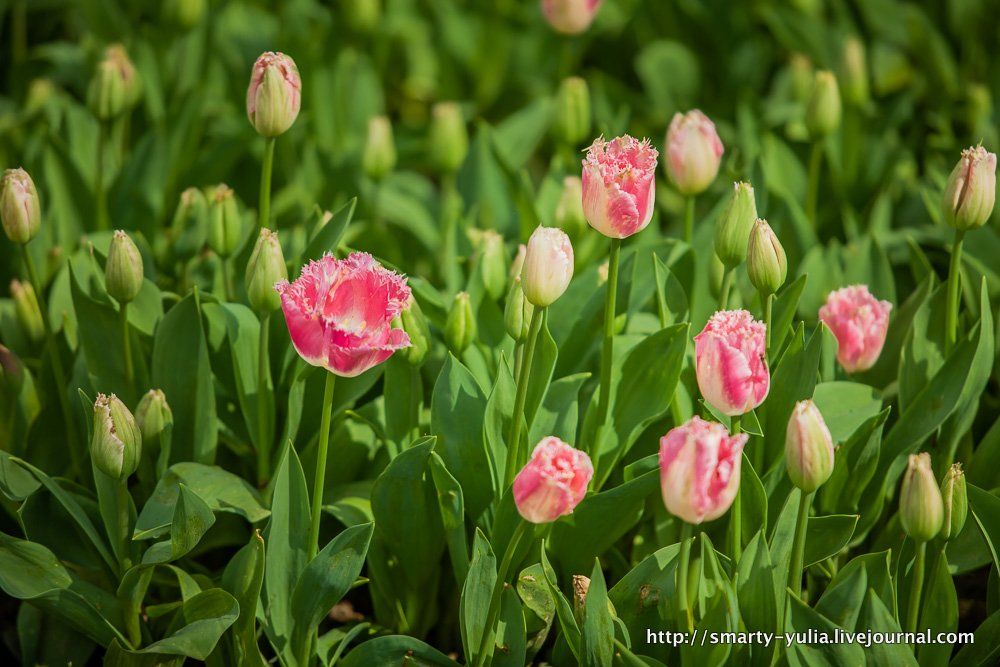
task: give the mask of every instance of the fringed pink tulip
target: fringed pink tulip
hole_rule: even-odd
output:
[[[875,364],[885,343],[892,304],[887,301],[875,299],[866,285],[853,285],[830,292],[825,305],[819,310],[819,319],[827,325],[838,341],[837,359],[848,373],[868,370]]]
[[[592,143],[583,162],[582,183],[584,213],[589,225],[607,237],[620,239],[628,237],[644,229],[649,223],[653,214],[655,191],[655,175],[658,153],[646,139],[640,141],[627,134],[609,141],[599,138]]]
[[[668,175],[681,194],[689,196],[701,193],[713,182],[717,175],[724,149],[713,122],[703,113],[696,109],[684,114],[676,113],[669,126],[666,139],[667,160],[666,167]]]
[[[744,310],[718,311],[710,319],[700,334],[694,338],[696,346],[696,375],[699,388],[705,400],[717,410],[728,416],[743,415],[761,404],[768,394],[770,378],[765,356],[766,338],[766,326]]]
[[[743,433],[730,436],[724,426],[695,417],[670,431],[660,439],[659,461],[662,497],[667,511],[688,523],[695,525],[719,518],[729,509],[739,489],[742,452],[749,436]]]
[[[591,24],[603,0],[541,0],[541,6],[544,17],[554,30],[562,34],[573,35],[584,32]]]
[[[258,58],[253,67],[246,100],[247,116],[257,132],[266,137],[276,137],[289,129],[296,119],[301,105],[301,79],[294,60],[287,55],[277,52],[265,52]]]
[[[299,278],[292,283],[281,281],[275,287],[281,297],[281,304],[292,342],[298,352],[309,364],[322,367],[341,377],[354,377],[389,358],[394,351],[410,345],[409,337],[403,330],[391,328],[391,320],[399,314],[412,295],[404,277],[384,268],[367,253],[356,252],[341,261],[328,255],[303,267]]]
[[[560,517],[571,514],[584,497],[589,483],[593,475],[593,468],[590,458],[586,453],[576,449],[554,436],[550,436],[541,440],[535,448],[530,460],[517,475],[513,484],[514,499],[518,512],[526,521],[537,524],[553,522]]]

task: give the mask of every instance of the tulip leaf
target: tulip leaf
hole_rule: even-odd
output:
[[[353,197],[340,207],[323,226],[316,230],[302,254],[297,263],[299,267],[311,260],[318,260],[326,253],[335,253],[342,237],[352,219],[357,203],[357,198]]]
[[[974,641],[966,644],[951,661],[951,667],[986,667],[990,665],[995,665],[1000,656],[1000,611],[995,611],[975,630]]]
[[[828,516],[809,516],[807,530],[803,564],[807,567],[836,555],[846,547],[850,541],[859,518],[858,515],[832,515]]]
[[[782,575],[775,571],[765,537],[764,529],[757,531],[746,546],[738,564],[734,582],[736,589],[740,613],[748,631],[770,631],[778,626],[778,610],[775,592],[775,578]],[[755,664],[769,664],[774,651],[773,647],[759,647],[755,646],[750,648],[755,657]]]
[[[501,605],[496,633],[495,643],[500,648],[496,650],[491,664],[500,667],[520,667],[527,664],[526,659],[527,644],[525,624],[525,616],[518,594],[511,588],[505,588],[502,592]]]
[[[598,667],[611,663],[614,635],[614,626],[609,606],[608,594],[599,559],[595,559],[594,567],[591,573],[590,582],[583,605],[583,617],[581,631],[581,665],[589,667]]]
[[[967,484],[967,490],[970,513],[989,548],[995,568],[1000,572],[1000,498],[993,494],[987,492],[972,484]]]
[[[834,381],[821,383],[816,386],[812,398],[819,409],[830,432],[834,444],[843,443],[867,421],[882,411],[882,401],[877,390],[869,386],[853,382]]]
[[[891,552],[864,554],[853,559],[840,569],[831,581],[815,606],[815,610],[844,629],[867,629],[859,620],[866,592],[871,591],[878,597],[882,604],[895,611],[896,605],[895,586],[889,568]]]
[[[541,549],[541,563],[543,574],[551,595],[555,602],[556,615],[565,641],[578,662],[582,659],[581,633],[573,612],[572,607],[561,591],[558,585],[555,572],[548,559],[546,540],[542,540]]]
[[[573,443],[576,437],[579,414],[578,402],[580,389],[590,377],[591,373],[579,373],[562,378],[551,383],[543,401],[538,410],[532,424],[528,443],[535,443],[549,435],[553,435],[567,442]]]
[[[786,654],[790,667],[825,665],[856,665],[865,664],[865,652],[860,645],[852,643],[827,644],[823,643],[810,644],[806,643],[793,642],[786,645]],[[790,607],[788,631],[804,633],[810,629],[833,636],[837,628],[832,622],[817,611],[812,609],[793,594],[788,594],[786,598]]]
[[[758,411],[763,418],[762,428],[765,435],[766,451],[765,461],[773,461],[784,448],[787,425],[796,402],[812,397],[816,385],[823,339],[823,324],[812,334],[807,343],[800,345],[804,339],[801,324],[776,368],[772,369],[772,374],[769,394],[765,402]]]
[[[865,600],[857,625],[858,629],[889,634],[901,632],[901,628],[890,610],[876,593],[872,590],[868,590],[865,595]],[[866,664],[872,667],[896,667],[901,666],[916,667],[918,662],[906,644],[898,643],[880,643],[872,642],[870,646],[865,647]],[[940,645],[949,652],[953,649],[949,644]],[[939,664],[946,664],[945,660]]]
[[[368,667],[372,665],[400,665],[408,662],[421,665],[440,667],[459,667],[457,663],[435,649],[418,639],[405,635],[389,635],[375,638],[364,642],[352,650],[338,663],[339,667]]]
[[[468,573],[463,586],[459,606],[461,636],[467,662],[471,664],[476,661],[484,632],[493,633],[494,629],[485,627],[492,594],[497,578],[497,562],[488,540],[482,532],[477,529],[472,549],[472,556]],[[487,648],[487,661],[491,650]]]
[[[221,636],[236,620],[239,614],[239,605],[234,597],[221,589],[213,588],[197,594],[184,602],[171,625],[171,631],[168,636],[134,652],[141,654],[181,655],[198,660],[205,660],[212,652]]]
[[[149,547],[142,558],[143,565],[160,564],[174,561],[185,555],[194,548],[207,531],[215,522],[215,517],[210,507],[202,499],[183,484],[179,484],[179,491],[170,528],[170,539],[156,543]]]
[[[469,558],[466,541],[464,501],[461,487],[448,470],[436,452],[431,452],[428,462],[438,497],[438,503],[444,528],[448,551],[457,582],[460,586],[464,583],[469,567]]]
[[[531,370],[525,403],[524,416],[526,425],[530,431],[537,413],[547,395],[558,355],[558,348],[550,333],[547,325],[548,315],[546,315],[539,333],[532,362]],[[529,443],[530,448],[534,443]]]
[[[256,634],[256,620],[264,574],[265,560],[265,543],[259,531],[254,531],[248,543],[235,554],[223,570],[221,581],[221,587],[233,596],[239,604],[240,614],[234,623],[229,650],[232,662],[236,664],[263,667],[267,664],[259,649]]]
[[[950,572],[947,556],[942,550],[938,555],[928,554],[929,566],[921,602],[921,608],[917,628],[920,632],[930,628],[933,636],[939,633],[951,633],[957,631],[959,626],[959,603],[955,585]],[[920,664],[946,664],[952,653],[953,645],[944,644],[922,644],[917,647],[917,657]]]

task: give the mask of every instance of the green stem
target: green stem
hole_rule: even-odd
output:
[[[520,451],[521,427],[534,352],[545,309],[537,306],[533,311],[521,366],[517,379],[514,408],[512,414],[510,435],[508,439],[508,444],[505,481],[505,487],[512,483],[520,465],[521,455]]]
[[[420,436],[420,432],[421,384],[421,372],[419,367],[410,366],[410,406],[411,442],[415,442]]]
[[[687,630],[690,634],[694,629],[693,613],[688,594],[688,579],[691,547],[693,541],[691,524],[682,521],[681,526],[679,563],[676,573],[677,605],[678,618],[686,616]]]
[[[306,563],[310,562],[317,555],[325,478],[325,474],[329,441],[333,397],[336,377],[333,373],[328,372],[326,377],[316,463],[311,510],[311,524]]]
[[[27,21],[26,14],[27,0],[15,0],[12,12],[12,25],[11,29],[12,37],[12,59],[15,65],[23,63],[26,58],[27,46]]]
[[[684,239],[689,245],[692,241],[693,237],[694,218],[695,214],[695,196],[687,196],[685,202],[684,233]]]
[[[123,354],[124,358],[126,379],[130,389],[132,389],[134,384],[134,368],[131,350],[131,339],[128,320],[128,303],[124,302],[120,304],[120,314],[122,327],[123,347]]]
[[[227,257],[220,256],[221,271],[222,277],[224,298],[227,302],[231,302],[234,300],[232,276],[231,273],[231,268]]]
[[[259,227],[265,228],[269,228],[270,224],[270,204],[273,163],[275,145],[276,137],[270,137],[266,139],[263,159],[262,163],[261,180],[259,198],[259,204],[258,221]]]
[[[454,173],[442,175],[441,186],[441,204],[443,220],[442,231],[443,236],[442,249],[442,273],[449,293],[453,293],[458,290],[461,279],[457,264],[457,233],[458,213],[455,200],[457,193]]]
[[[257,403],[258,449],[258,485],[261,489],[266,485],[270,477],[271,455],[271,440],[268,436],[268,424],[267,415],[269,403],[269,391],[270,377],[268,340],[269,328],[269,314],[265,313],[261,316],[259,326]]]
[[[729,296],[733,281],[734,271],[727,266],[724,270],[722,282],[720,290],[720,297],[719,304],[720,310],[725,310],[728,308]]]
[[[800,492],[799,506],[797,517],[787,585],[793,592],[797,598],[801,598],[801,583],[803,575],[804,559],[804,552],[809,511],[813,495],[813,492]]]
[[[104,178],[106,141],[108,132],[107,123],[102,120],[98,120],[98,134],[96,152],[96,167],[95,182],[97,230],[106,230],[110,228]]]
[[[486,621],[478,651],[475,657],[474,667],[482,667],[492,654],[491,645],[495,635],[494,631],[502,600],[502,593],[517,551],[530,528],[530,524],[520,519],[509,541],[497,573],[496,581],[491,596]]]
[[[602,427],[607,423],[610,406],[611,381],[616,313],[616,301],[618,284],[621,243],[621,239],[611,239],[605,310],[604,317],[604,334],[601,360],[599,396],[598,427]],[[597,451],[593,451],[590,455],[596,460]]]
[[[921,542],[917,544],[915,558],[912,570],[910,595],[908,605],[907,621],[905,631],[910,632],[916,632],[919,619],[926,557],[926,542]]]
[[[760,294],[764,312],[764,320],[766,328],[765,345],[765,349],[766,353],[769,352],[772,338],[772,317],[773,295],[762,291]]]
[[[733,556],[733,563],[738,562],[742,552],[742,505],[740,493],[738,489],[731,506],[730,521],[730,550]],[[730,434],[735,435],[741,433],[741,425],[742,415],[731,416]]]
[[[119,579],[121,579],[132,566],[131,559],[129,555],[131,546],[130,533],[131,518],[128,487],[127,479],[116,482],[116,491],[115,500],[118,522],[116,539],[118,540],[119,568]]]
[[[822,168],[823,147],[821,142],[817,141],[812,144],[809,165],[807,189],[805,205],[805,213],[811,227],[815,232],[817,225],[816,213],[820,173]]]
[[[948,280],[946,323],[945,353],[948,354],[954,346],[957,340],[957,322],[958,318],[963,242],[965,234],[964,230],[956,230],[954,237],[950,262]]]

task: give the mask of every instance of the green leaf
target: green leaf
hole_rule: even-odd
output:
[[[824,664],[833,667],[841,665],[865,665],[865,653],[860,645],[851,643],[835,644],[809,644],[796,642],[788,645],[785,650],[790,667],[816,667]],[[794,595],[790,594],[786,596],[790,606],[789,631],[804,633],[811,629],[833,635],[837,627],[823,615],[809,607]]]
[[[303,252],[297,263],[299,268],[311,260],[316,260],[320,258],[326,253],[332,253],[336,251],[342,237],[351,221],[357,202],[357,198],[353,197],[335,211],[327,223],[316,231]]]
[[[777,601],[775,594],[775,577],[782,577],[781,573],[776,573],[770,555],[763,530],[759,530],[748,543],[738,563],[735,581],[740,612],[748,631],[761,631],[768,632],[779,626]],[[751,650],[755,664],[770,664],[770,658],[774,652],[774,648],[753,646]]]
[[[830,431],[834,443],[843,443],[867,421],[882,411],[882,399],[877,390],[866,385],[852,382],[836,381],[817,384],[812,397]]]
[[[552,382],[549,386],[543,402],[539,407],[532,423],[529,443],[534,443],[549,435],[553,435],[567,442],[573,442],[576,437],[579,413],[578,402],[580,389],[590,377],[591,373],[577,373]]]
[[[122,349],[122,325],[119,313],[108,301],[100,302],[90,297],[80,284],[71,262],[69,268],[74,310],[79,328],[78,332],[79,342],[87,363],[87,369],[93,376],[95,386],[102,392],[119,394],[126,402],[130,403],[136,399],[135,390],[126,379],[125,364]]]
[[[979,488],[972,484],[967,484],[967,491],[970,511],[975,522],[988,546],[993,559],[994,566],[1000,572],[1000,498]]]
[[[510,588],[504,588],[502,592],[501,604],[496,633],[496,643],[499,648],[494,651],[493,659],[491,664],[498,667],[521,667],[526,664],[526,652],[527,648],[525,624],[525,618],[521,604],[517,594]]]
[[[859,518],[857,515],[831,515],[829,516],[810,516],[808,522],[804,555],[804,566],[807,567],[840,553],[849,543],[853,534]]]
[[[170,526],[170,539],[154,544],[143,554],[142,561],[143,565],[160,564],[174,561],[185,555],[195,547],[207,531],[215,522],[215,517],[210,507],[198,495],[180,483],[178,496],[174,509],[173,519]]]
[[[885,606],[895,611],[896,604],[895,585],[889,568],[891,555],[888,550],[880,553],[866,554],[854,558],[839,570],[827,587],[816,606],[816,610],[841,627],[849,630],[857,628],[861,631],[867,628],[858,621],[866,591],[872,591]]]
[[[807,275],[800,275],[795,281],[781,289],[775,298],[772,308],[772,336],[770,350],[775,351],[780,350],[785,340],[791,332],[800,299],[807,281]]]
[[[581,633],[581,664],[590,667],[600,667],[611,662],[613,649],[614,629],[608,602],[608,594],[600,561],[596,557],[584,605]]]
[[[472,557],[468,574],[463,585],[459,608],[460,627],[466,660],[470,665],[476,661],[484,632],[493,632],[493,628],[485,627],[493,590],[496,584],[497,572],[497,562],[489,542],[483,533],[477,529],[472,550]]]
[[[763,413],[762,427],[765,435],[766,451],[766,461],[771,461],[778,457],[778,452],[783,451],[787,424],[796,402],[812,397],[816,385],[823,338],[823,324],[809,338],[808,343],[802,344],[804,334],[801,325],[789,346],[782,356],[772,375],[769,396],[758,411]]]
[[[259,649],[256,634],[256,620],[264,574],[265,558],[265,543],[259,531],[254,531],[248,543],[235,554],[224,569],[221,580],[221,587],[233,596],[239,604],[240,614],[233,626],[231,646],[231,658],[236,664],[263,667],[267,664]]]
[[[644,638],[646,628],[658,628],[673,620],[676,603],[675,584],[679,542],[660,549],[649,555],[618,581],[609,592],[609,598],[614,605],[618,615],[625,625],[631,637]],[[658,656],[653,644],[642,652]]]
[[[572,607],[559,588],[555,573],[548,559],[546,541],[543,540],[541,548],[541,564],[545,580],[548,586],[550,594],[555,602],[556,616],[563,634],[563,638],[578,661],[582,659],[581,633],[574,616]]]
[[[937,557],[929,553],[928,558],[932,564],[925,585],[921,601],[921,610],[917,627],[918,631],[931,630],[934,635],[938,633],[949,633],[957,631],[959,626],[959,604],[958,595],[949,568],[947,557],[943,549]],[[946,664],[952,653],[953,646],[948,644],[922,644],[917,647],[917,656],[920,663],[925,665]]]
[[[874,632],[891,633],[901,632],[901,628],[892,613],[873,590],[869,590],[866,595],[865,602],[858,620],[858,628]],[[909,647],[902,643],[873,643],[865,648],[866,664],[872,667],[897,667],[903,665],[910,667],[916,667],[917,661]],[[944,645],[950,653],[952,646]]]
[[[458,664],[427,644],[415,638],[404,635],[390,635],[375,638],[364,642],[352,650],[338,663],[339,667],[369,667],[375,665],[396,665],[411,664],[423,667],[458,667]]]
[[[558,355],[558,348],[549,331],[547,324],[548,317],[547,312],[539,333],[533,358],[525,402],[524,417],[530,431],[536,415],[545,398],[552,378]]]
[[[234,597],[221,589],[214,588],[199,593],[185,601],[180,611],[172,624],[170,635],[136,652],[143,654],[157,654],[180,655],[199,660],[205,660],[215,647],[224,632],[235,622],[239,615],[239,605]]]
[[[950,663],[951,667],[988,667],[995,664],[1000,657],[1000,611],[995,611],[975,630],[974,641],[965,645]]]
[[[432,452],[429,461],[430,468],[436,491],[450,559],[455,573],[456,581],[460,586],[464,583],[469,567],[469,558],[466,539],[464,503],[461,487],[448,470],[436,452]]]

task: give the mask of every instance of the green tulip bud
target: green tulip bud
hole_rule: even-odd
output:
[[[472,309],[468,293],[460,291],[456,296],[447,317],[444,334],[446,344],[454,355],[458,357],[473,343],[477,335],[477,322]]]
[[[102,121],[111,120],[133,106],[138,100],[141,94],[141,84],[138,74],[122,44],[108,46],[93,78],[88,91],[88,103],[95,116]]]
[[[787,473],[795,486],[807,493],[813,492],[829,479],[833,471],[835,454],[831,434],[819,410],[811,400],[804,400],[796,403],[787,426],[785,448]]]
[[[904,475],[899,503],[899,515],[904,532],[917,542],[926,542],[934,538],[942,530],[944,510],[942,496],[932,470],[930,454],[924,452],[919,454],[909,456],[908,467]]]
[[[91,456],[97,468],[110,477],[123,481],[136,471],[141,456],[142,436],[133,416],[126,406],[114,395],[98,394],[94,405],[93,426],[93,437],[91,443]]]
[[[806,109],[806,125],[813,140],[817,140],[833,132],[839,127],[841,118],[841,100],[837,80],[832,72],[823,70],[815,73],[812,90]]]
[[[180,258],[186,259],[195,255],[206,244],[209,213],[209,204],[203,192],[198,188],[192,187],[183,191],[180,196],[171,225],[170,234],[173,239],[173,251]]]
[[[860,107],[866,105],[869,101],[869,81],[864,43],[857,36],[850,36],[845,40],[841,57],[841,73],[845,96],[850,103]]]
[[[135,411],[135,420],[142,437],[143,444],[148,448],[155,449],[159,446],[160,435],[166,427],[173,424],[173,416],[172,411],[168,404],[164,393],[158,389],[150,389],[141,399]]]
[[[347,22],[351,29],[357,32],[367,33],[373,30],[379,23],[381,16],[380,0],[341,0],[344,9]]]
[[[495,300],[502,296],[507,286],[507,275],[508,269],[503,237],[498,233],[492,230],[484,231],[479,240],[479,248],[480,252],[479,267],[485,289],[490,298]]]
[[[956,538],[963,528],[967,519],[968,507],[966,480],[960,463],[954,463],[946,473],[941,484],[941,492],[944,510],[942,526],[940,537],[945,540],[950,540]]]
[[[733,269],[746,259],[749,239],[752,228],[757,217],[757,212],[753,187],[749,183],[739,182],[734,184],[734,188],[725,210],[716,225],[714,240],[715,253],[727,268]]]
[[[946,185],[943,198],[943,213],[946,223],[955,229],[965,231],[982,226],[990,217],[994,208],[996,192],[996,155],[991,153],[981,146],[976,146],[964,150],[959,161],[951,173]]]
[[[557,97],[557,108],[553,128],[557,139],[572,146],[576,146],[582,141],[590,136],[591,122],[591,111],[589,90],[586,82],[582,77],[567,77],[561,82]]]
[[[566,176],[563,180],[563,189],[556,207],[554,219],[557,226],[565,231],[571,239],[579,238],[589,228],[583,210],[582,195],[582,179],[578,176]]]
[[[506,297],[504,316],[505,330],[517,343],[526,341],[529,333],[530,323],[534,307],[525,297],[521,285],[521,278],[517,275],[512,281]]]
[[[4,345],[0,344],[0,385],[8,389],[11,395],[16,396],[20,393],[23,383],[24,378],[23,367],[16,354]]]
[[[259,135],[270,138],[279,136],[288,130],[296,120],[301,107],[301,80],[296,64],[292,58],[282,53],[269,51],[264,53],[256,60],[251,73],[251,80],[248,88],[246,102],[247,117]]]
[[[41,222],[40,203],[34,183],[30,176],[24,169],[7,169],[0,180],[0,219],[4,232],[13,243],[22,245],[27,243],[37,234]]]
[[[375,180],[380,180],[393,171],[397,158],[392,127],[389,119],[385,116],[376,116],[369,119],[367,137],[362,157],[362,165],[365,172],[369,177]]]
[[[10,282],[10,291],[15,307],[16,318],[28,339],[32,341],[37,341],[42,339],[44,335],[44,326],[41,312],[35,291],[30,283],[23,283],[15,279]]]
[[[747,263],[747,270],[751,282],[758,291],[765,294],[773,294],[784,284],[787,274],[787,260],[783,247],[766,220],[757,219],[752,229],[748,246]]]
[[[287,270],[277,233],[267,228],[262,228],[246,267],[245,284],[247,295],[253,309],[260,314],[267,314],[277,310],[281,305],[281,299],[275,288],[275,284],[288,278]]]
[[[461,166],[468,152],[469,144],[468,133],[461,109],[456,102],[442,102],[434,105],[432,112],[429,140],[429,152],[431,163],[441,172],[449,174],[456,172]]]
[[[120,304],[130,303],[138,295],[143,283],[143,265],[141,256],[137,247],[130,237],[123,230],[115,230],[112,240],[105,267],[105,284],[107,292],[112,297]]]
[[[214,190],[210,199],[208,241],[210,248],[223,258],[227,257],[235,253],[239,246],[242,234],[242,223],[233,190],[224,184],[220,184]]]
[[[814,68],[810,59],[802,53],[793,53],[790,58],[789,63],[789,72],[792,94],[795,100],[803,103],[807,101],[812,90],[814,75]]]
[[[421,365],[429,351],[432,341],[428,323],[416,299],[411,296],[408,303],[394,324],[407,333],[410,339],[410,346],[401,350],[396,354],[400,354],[413,366]]]
[[[164,18],[169,22],[185,30],[189,30],[199,24],[204,14],[207,4],[206,0],[165,0],[163,7]]]

